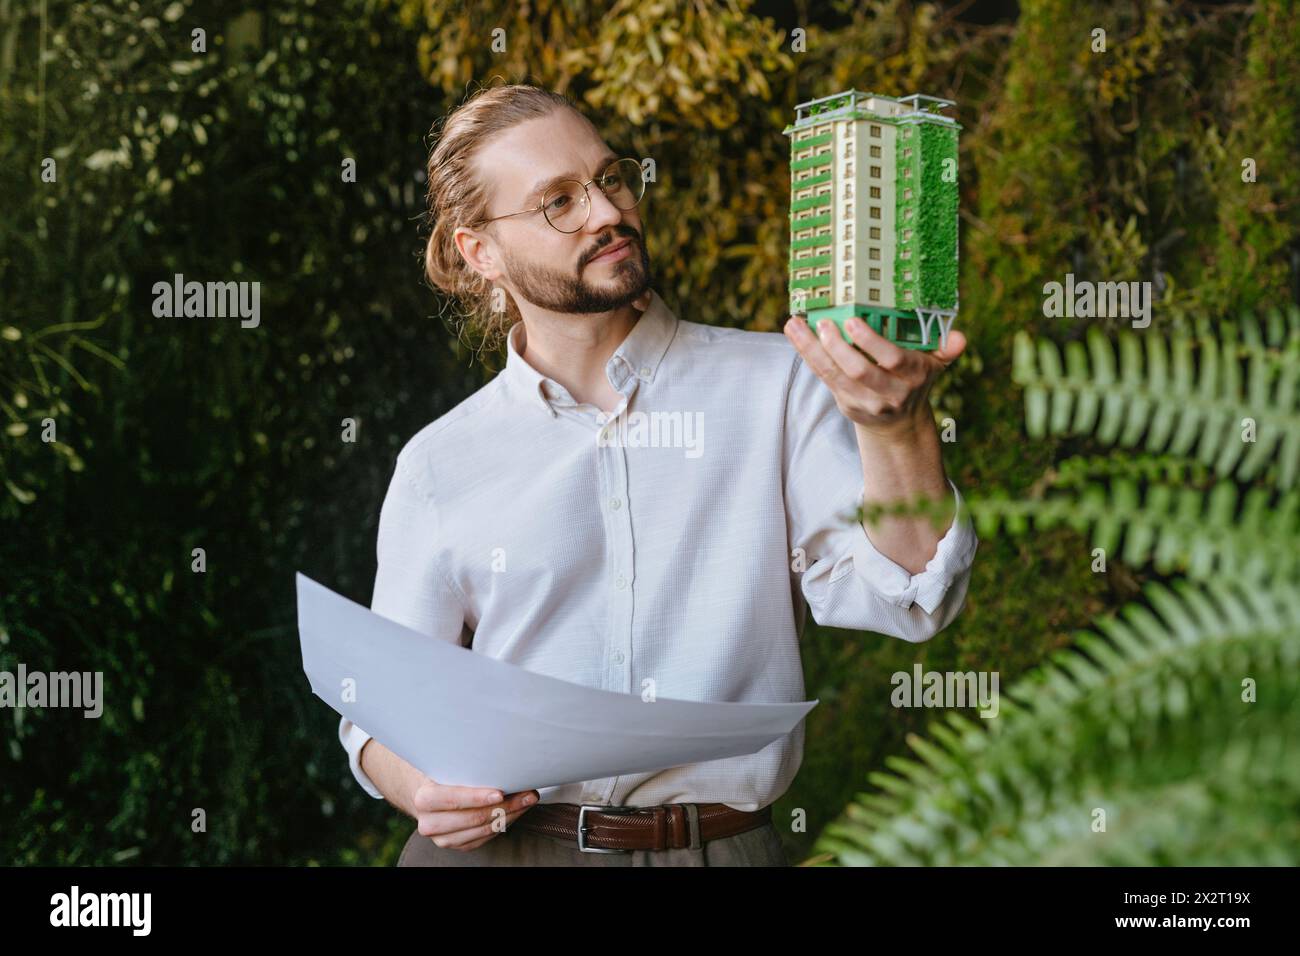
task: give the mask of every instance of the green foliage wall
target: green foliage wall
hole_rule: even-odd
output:
[[[952,308],[957,304],[958,288],[957,228],[958,218],[958,192],[954,180],[944,181],[944,165],[946,160],[955,165],[957,158],[957,136],[955,130],[924,123],[918,127],[918,146],[921,157],[919,181],[921,201],[918,206],[916,227],[920,238],[920,275],[918,303],[927,307]]]

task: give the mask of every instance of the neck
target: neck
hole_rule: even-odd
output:
[[[525,329],[524,344],[519,354],[537,371],[561,384],[577,402],[595,405],[610,413],[621,398],[609,382],[606,373],[606,364],[631,331],[648,301],[644,299],[609,312],[576,315],[556,313],[521,302],[520,310]]]

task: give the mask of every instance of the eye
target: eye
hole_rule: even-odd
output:
[[[552,212],[557,212],[563,210],[570,199],[566,194],[562,193],[552,198],[545,207]]]

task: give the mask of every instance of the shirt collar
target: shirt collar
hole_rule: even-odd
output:
[[[644,382],[652,382],[676,330],[677,318],[655,291],[651,290],[649,304],[607,364],[606,371],[610,383],[619,390],[629,376],[636,376]],[[556,413],[546,392],[548,387],[554,395],[564,392],[563,386],[539,372],[519,354],[526,344],[525,323],[521,320],[511,327],[507,336],[507,360],[503,373],[509,385],[516,387],[527,400],[536,402],[554,417]]]

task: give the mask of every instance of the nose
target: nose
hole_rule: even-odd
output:
[[[621,222],[624,211],[614,206],[607,196],[595,183],[588,187],[589,201],[591,205],[586,225],[587,231],[597,234],[606,229]]]

